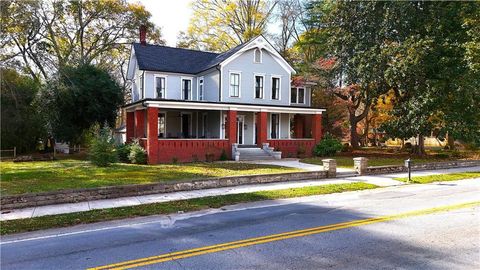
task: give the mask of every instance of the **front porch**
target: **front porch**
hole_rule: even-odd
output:
[[[281,151],[283,157],[311,156],[312,150],[321,137],[321,112],[296,108],[273,108],[263,109],[256,106],[227,106],[205,106],[205,104],[190,104],[181,106],[170,104],[164,101],[155,101],[145,106],[138,106],[127,108],[127,143],[137,137],[148,154],[148,160],[150,164],[176,162],[183,162],[219,160],[222,155],[228,159],[234,159],[235,145],[263,148],[267,142],[275,151]]]

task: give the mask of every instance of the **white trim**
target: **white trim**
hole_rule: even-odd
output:
[[[289,98],[290,102],[290,106],[291,104],[302,105],[306,105],[306,98],[307,92],[306,87],[291,87],[290,90],[290,96]],[[300,103],[299,100],[299,89],[303,89],[304,94],[303,95],[303,103]],[[296,93],[296,102],[291,102],[292,89],[295,89]]]
[[[288,139],[291,139],[291,122],[292,114],[288,113],[288,133],[287,131],[288,135]]]
[[[281,75],[273,75],[272,73],[270,80],[270,96],[270,100],[275,100],[280,101],[281,99]],[[272,98],[273,92],[273,80],[274,78],[278,78],[279,81],[278,86],[278,99],[274,99]]]
[[[253,73],[254,77],[253,84],[254,85],[253,90],[253,98],[256,99],[265,99],[265,73]],[[262,96],[261,98],[257,98],[256,95],[256,77],[262,77]]]
[[[240,144],[244,144],[245,138],[245,115],[237,115],[236,123],[237,127],[237,133],[236,135],[237,139],[237,143]],[[238,120],[240,117],[242,120],[242,142],[239,141],[239,130],[238,125],[239,127]]]
[[[186,100],[184,98],[183,85],[183,81],[186,80],[190,80],[190,91],[188,100],[193,100],[192,96],[193,94],[193,78],[195,77],[191,77],[181,76],[180,79],[180,88],[181,94],[180,96],[182,100]]]
[[[197,100],[200,101],[206,100],[205,99],[205,83],[204,76],[199,77],[195,78],[197,79]],[[203,92],[202,99],[200,99],[200,85],[202,85],[202,90]],[[202,83],[200,83],[200,80],[202,80]]]
[[[260,112],[288,113],[297,114],[322,114],[326,109],[309,108],[295,107],[288,107],[257,105],[253,104],[252,105],[240,104],[211,103],[198,103],[181,101],[159,100],[148,100],[143,102],[146,106],[157,107],[163,109],[186,109],[209,110],[213,110],[226,111],[232,109],[243,111]],[[141,102],[137,104],[127,107],[127,111],[132,111],[136,109],[145,109]]]
[[[239,99],[241,98],[241,75],[242,75],[240,71],[234,71],[230,70],[229,72],[228,79],[228,95],[230,98]],[[231,75],[234,74],[235,74],[239,76],[239,79],[238,84],[239,82],[238,96],[232,96],[231,93],[231,88],[230,90],[231,84]]]
[[[154,88],[154,95],[157,99],[158,97],[156,89],[157,88],[156,83],[156,78],[164,78],[165,83],[164,96],[163,98],[166,99],[167,97],[167,88],[168,82],[167,84],[168,76],[168,75],[163,74],[159,74],[155,73],[154,75],[153,73],[154,79],[154,84],[153,82]]]
[[[252,112],[253,116],[253,120],[252,129],[253,137],[252,137],[253,139],[252,144],[255,144],[256,138],[256,113],[254,112]]]

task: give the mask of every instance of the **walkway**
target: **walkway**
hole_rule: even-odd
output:
[[[325,179],[275,183],[237,186],[231,187],[210,189],[159,194],[129,197],[64,204],[60,204],[19,209],[16,209],[0,214],[0,220],[9,220],[59,214],[87,211],[97,209],[102,209],[153,203],[163,202],[203,197],[253,192],[257,191],[274,190],[333,184],[337,184],[359,182],[371,183],[380,186],[391,186],[402,185],[405,183],[393,180],[396,177],[405,177],[405,173],[392,174],[368,176],[340,177],[333,179]],[[413,176],[441,174],[457,172],[480,171],[480,166],[478,167],[460,168],[444,170],[413,172]]]
[[[319,165],[304,163],[299,161],[299,159],[291,158],[285,158],[287,159],[275,160],[269,160],[249,161],[245,161],[245,163],[247,163],[273,165],[288,167],[296,168],[305,170],[310,171],[314,171],[323,170],[323,166]],[[353,168],[337,168],[337,173],[354,173],[354,172]]]

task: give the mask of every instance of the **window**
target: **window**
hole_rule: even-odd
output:
[[[158,118],[158,137],[161,138],[166,138],[166,114],[164,113],[159,113]]]
[[[165,95],[165,91],[166,83],[165,77],[155,77],[155,85],[157,98],[158,98],[162,99],[166,97]]]
[[[280,78],[272,77],[272,97],[270,98],[277,100],[279,99],[280,91]]]
[[[274,139],[278,139],[279,137],[279,114],[271,114],[271,138]]]
[[[262,57],[262,53],[261,49],[258,48],[254,50],[254,62],[257,63],[261,63]]]
[[[230,76],[230,97],[239,97],[240,93],[240,74],[236,73],[231,73]]]
[[[255,76],[255,98],[262,99],[263,99],[263,92],[264,84],[264,80],[263,76]]]
[[[191,89],[192,83],[191,79],[182,79],[182,96],[184,100],[189,100],[191,96]]]
[[[142,73],[139,77],[140,91],[140,95],[142,100],[144,97],[144,74]]]
[[[301,104],[305,104],[305,88],[291,88],[291,103]]]
[[[199,95],[198,99],[200,100],[204,100],[204,81],[203,77],[199,79],[199,91],[198,95]]]

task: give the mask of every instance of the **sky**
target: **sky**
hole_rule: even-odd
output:
[[[177,36],[180,31],[186,31],[187,29],[191,14],[192,14],[190,6],[191,0],[128,0],[128,2],[141,2],[152,15],[152,22],[162,28],[162,34],[166,41],[168,46],[176,46]]]

